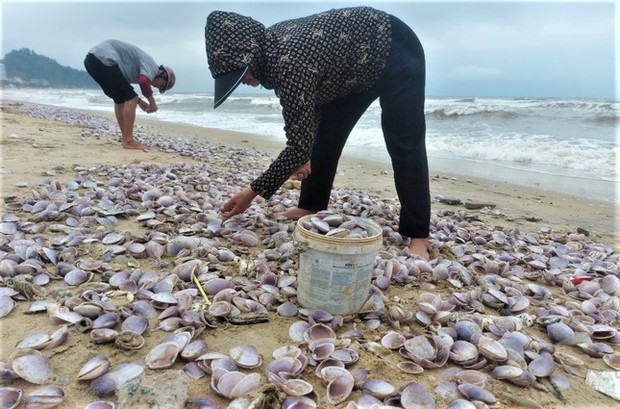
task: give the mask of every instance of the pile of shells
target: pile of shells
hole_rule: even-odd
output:
[[[67,340],[89,343],[91,355],[71,382],[87,384],[93,399],[87,408],[114,408],[114,393],[124,384],[151,372],[179,368],[193,381],[209,380],[203,396],[190,397],[188,408],[249,407],[263,401],[264,407],[301,408],[441,407],[464,408],[504,405],[541,406],[517,394],[499,393],[498,384],[519,386],[552,385],[548,391],[559,403],[572,382],[581,382],[592,359],[620,371],[620,257],[610,246],[591,242],[581,234],[561,234],[544,228],[535,234],[473,222],[449,210],[437,210],[432,216],[430,244],[436,257],[430,262],[411,256],[397,230],[397,203],[343,190],[332,191],[333,209],[317,213],[302,227],[325,235],[365,237],[364,220],[372,220],[381,226],[384,247],[376,256],[369,298],[356,316],[345,317],[298,307],[296,291],[296,251],[292,241],[295,222],[280,218],[277,213],[296,202],[296,191],[280,191],[273,199],[225,221],[218,210],[235,189],[257,175],[252,163],[263,153],[253,150],[244,151],[149,135],[150,146],[198,160],[174,165],[134,164],[89,167],[74,166],[75,179],[62,183],[49,174],[25,197],[8,200],[0,222],[0,321],[14,317],[18,303],[25,303],[24,313],[46,315],[52,328],[23,336],[11,352],[11,361],[0,362],[0,401],[3,407],[61,408],[67,391],[49,383],[55,379],[54,355],[67,356]],[[288,342],[264,357],[255,345],[232,343],[227,351],[210,350],[203,335],[230,325],[268,325],[276,317],[289,323]],[[30,115],[79,124],[104,137],[112,137],[116,127],[87,115],[66,113],[53,108],[24,105],[21,109]],[[378,376],[380,370],[367,364],[375,355],[389,371],[401,373],[399,385]],[[108,353],[112,349],[127,361],[113,364]],[[406,298],[394,293],[404,287],[415,294]],[[242,158],[248,163],[236,173],[224,172],[228,167],[240,168]],[[432,372],[434,383],[419,375]],[[159,341],[146,348],[146,338]]]
[[[368,237],[377,234],[369,230],[365,219],[358,217],[343,214],[330,210],[320,211],[308,218],[304,218],[300,219],[299,224],[308,231],[326,236],[327,237],[346,238],[351,239]]]

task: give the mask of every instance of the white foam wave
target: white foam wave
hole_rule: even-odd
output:
[[[618,181],[616,158],[620,157],[615,127],[620,107],[619,102],[596,100],[511,99],[472,97],[468,98],[426,98],[427,122],[427,149],[430,156],[485,162],[517,167],[521,169],[597,179]],[[274,95],[233,95],[217,110],[212,109],[213,97],[208,93],[173,93],[155,96],[161,109],[150,117],[171,122],[252,133],[285,141],[284,128],[279,101]],[[50,90],[2,89],[3,98],[74,108],[111,111],[113,107],[110,100],[99,90],[56,89]],[[361,118],[349,138],[348,145],[352,147],[385,149],[382,132],[379,102],[375,101]]]

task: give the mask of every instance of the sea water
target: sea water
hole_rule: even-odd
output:
[[[616,202],[620,178],[618,159],[620,155],[618,126],[620,102],[593,99],[489,98],[441,98],[427,97],[425,107],[427,127],[426,143],[431,172],[449,172],[467,177],[480,177],[502,182],[571,194],[577,196]],[[231,96],[217,110],[213,110],[213,96],[209,93],[171,93],[156,96],[160,110],[147,117],[169,122],[250,133],[262,138],[285,141],[284,126],[278,99],[272,94],[245,95],[241,93]],[[37,89],[7,88],[2,90],[2,98],[73,108],[113,112],[113,103],[99,89]],[[375,101],[362,117],[351,134],[344,151],[345,155],[390,163],[381,130],[381,117],[379,104]],[[138,110],[138,119],[146,114]]]

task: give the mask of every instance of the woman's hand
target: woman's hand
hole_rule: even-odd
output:
[[[291,175],[291,179],[300,181],[305,179],[310,175],[311,171],[311,163],[312,162],[308,161],[298,169]]]
[[[220,211],[222,215],[226,218],[230,217],[243,212],[250,206],[253,200],[257,195],[250,187],[247,187],[242,190],[234,195],[221,207]]]

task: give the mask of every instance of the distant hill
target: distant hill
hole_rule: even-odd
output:
[[[33,86],[63,88],[95,88],[98,86],[86,71],[76,69],[61,65],[53,59],[36,53],[28,48],[24,48],[17,50],[13,50],[6,54],[2,62],[4,66],[5,76],[2,82],[17,86]]]

